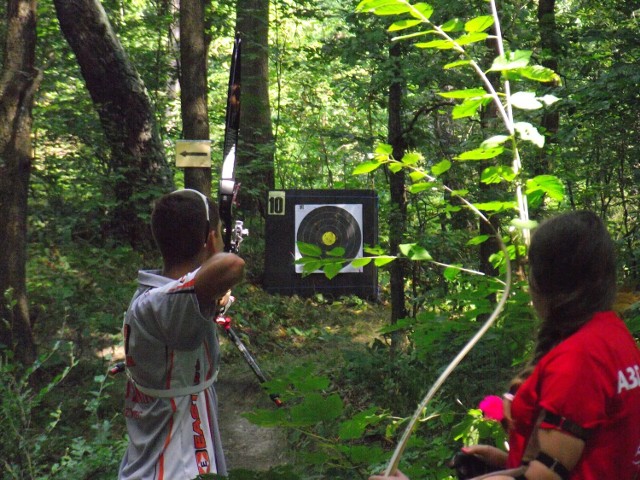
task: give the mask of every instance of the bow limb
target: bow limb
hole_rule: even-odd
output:
[[[494,310],[482,326],[449,364],[435,382],[420,403],[409,422],[393,454],[385,471],[385,475],[389,476],[397,472],[400,459],[403,453],[420,416],[439,389],[453,371],[493,324],[504,308],[509,295],[512,281],[511,278],[511,264],[508,251],[499,233],[482,213],[468,201],[462,198],[461,200],[479,216],[484,221],[489,224],[494,231],[494,235],[498,241],[500,248],[504,255],[506,264],[505,283],[505,287]]]
[[[241,62],[240,63],[241,43],[240,35],[236,35],[233,49],[228,90],[225,124],[222,171],[220,179],[218,201],[221,221],[224,227],[223,236],[225,251],[237,253],[239,242],[231,237],[234,232],[232,213],[239,185],[235,181],[236,155],[240,122]]]

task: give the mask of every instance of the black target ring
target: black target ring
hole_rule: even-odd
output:
[[[318,245],[322,251],[322,257],[327,257],[326,252],[342,246],[345,250],[344,258],[356,258],[360,253],[362,242],[361,228],[353,215],[343,208],[334,206],[321,206],[313,210],[302,219],[296,234],[296,241]]]

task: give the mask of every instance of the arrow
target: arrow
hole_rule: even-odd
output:
[[[184,157],[187,156],[207,156],[210,154],[206,152],[189,152],[185,151],[179,154]]]

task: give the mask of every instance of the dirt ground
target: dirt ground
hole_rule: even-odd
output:
[[[219,404],[219,421],[223,445],[229,470],[241,468],[257,471],[265,471],[277,465],[283,465],[287,463],[287,443],[284,430],[274,428],[264,428],[254,425],[242,417],[242,413],[250,411],[255,408],[277,408],[262,389],[256,377],[247,365],[239,364],[237,365],[223,365],[220,372],[216,386]]]

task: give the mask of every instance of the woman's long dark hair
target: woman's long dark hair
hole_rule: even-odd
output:
[[[577,211],[560,215],[544,221],[534,232],[529,251],[529,284],[532,296],[540,305],[539,311],[542,322],[538,333],[536,346],[532,362],[533,366],[553,347],[574,333],[592,317],[594,313],[611,309],[616,296],[616,262],[613,242],[602,220],[594,213],[587,211]]]

